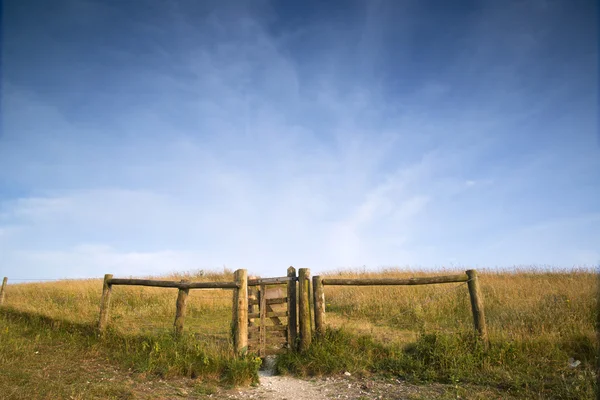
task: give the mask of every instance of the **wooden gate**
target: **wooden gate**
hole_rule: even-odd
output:
[[[295,348],[297,335],[296,272],[294,268],[289,267],[287,276],[283,277],[256,279],[248,279],[248,350],[256,353],[261,357],[280,353]]]

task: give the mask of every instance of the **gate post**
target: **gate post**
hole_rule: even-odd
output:
[[[234,272],[234,281],[237,285],[237,289],[234,289],[233,298],[233,316],[232,327],[234,350],[237,355],[245,351],[248,345],[248,281],[247,270],[243,269],[239,269]]]
[[[101,300],[99,320],[98,327],[99,332],[102,333],[105,329],[108,322],[108,314],[110,303],[110,298],[112,289],[112,285],[109,284],[109,281],[113,278],[113,274],[105,274],[103,284],[103,288]]]
[[[314,308],[315,332],[317,336],[322,336],[325,331],[325,297],[324,290],[323,281],[321,276],[313,276],[313,293],[314,297],[313,302]]]
[[[297,302],[296,298],[297,294],[296,287],[296,271],[294,267],[290,266],[287,271],[287,275],[290,279],[288,282],[287,290],[288,304],[288,348],[295,351],[297,348],[297,342],[296,344],[298,330],[297,323]]]
[[[300,268],[298,277],[299,289],[299,325],[300,341],[299,350],[302,351],[306,350],[310,345],[312,337],[311,327],[310,308],[309,300],[310,298],[309,294],[310,290],[310,269],[306,268]]]
[[[479,284],[478,278],[476,270],[467,270],[466,273],[469,279],[468,281],[468,286],[473,314],[474,326],[485,346],[487,347],[488,341],[487,329],[486,324],[484,310],[483,299]]]

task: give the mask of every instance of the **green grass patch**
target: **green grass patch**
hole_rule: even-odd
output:
[[[171,334],[165,333],[158,335],[126,335],[110,329],[100,337],[94,325],[57,320],[47,317],[4,308],[0,312],[0,367],[4,372],[0,380],[0,393],[20,393],[19,387],[29,387],[31,392],[39,394],[31,398],[65,398],[83,393],[74,383],[86,383],[85,372],[80,371],[82,362],[89,359],[99,363],[104,368],[116,368],[133,374],[164,378],[189,377],[210,386],[242,386],[258,382],[259,359],[250,355],[241,358],[235,357],[231,346],[227,340],[201,341],[191,334],[176,338]],[[102,385],[95,385],[95,392],[83,398],[128,398],[128,394],[105,383],[105,390],[101,390]],[[111,394],[111,390],[120,392]],[[54,354],[48,359],[47,354]]]
[[[276,368],[279,373],[309,376],[348,372],[355,374],[370,374],[374,373],[394,376],[416,383],[438,382],[442,383],[487,385],[524,398],[580,399],[593,397],[596,387],[594,366],[597,361],[598,345],[587,338],[581,338],[579,343],[550,343],[542,341],[509,341],[493,342],[487,351],[480,341],[471,333],[448,334],[440,333],[421,334],[416,342],[408,345],[385,345],[374,341],[371,337],[354,335],[341,329],[328,329],[324,337],[314,341],[306,352],[285,354],[279,357]],[[575,352],[582,363],[574,368],[569,366],[568,360]]]

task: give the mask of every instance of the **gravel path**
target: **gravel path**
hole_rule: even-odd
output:
[[[273,376],[272,370],[260,371],[260,386],[244,389],[239,389],[228,393],[224,398],[231,399],[291,400],[351,399],[355,400],[378,399],[393,399],[397,400],[414,398],[415,395],[425,396],[425,398],[435,398],[440,396],[444,391],[441,386],[431,385],[427,387],[413,385],[397,380],[377,380],[366,378],[357,378],[348,373],[339,376],[306,380],[287,376]]]
[[[328,389],[321,383],[313,381],[307,381],[285,376],[261,376],[260,381],[260,386],[247,390],[232,398],[245,399],[260,399],[301,400],[324,399],[331,398],[327,396]]]
[[[411,385],[398,381],[378,381],[358,379],[350,377],[321,378],[310,380],[306,380],[283,376],[263,376],[259,386],[242,390],[238,390],[229,393],[223,398],[230,399],[292,400],[317,400],[344,399],[357,400],[378,399],[405,400],[419,398],[435,399],[441,396],[444,391],[441,387],[433,386],[428,387]]]

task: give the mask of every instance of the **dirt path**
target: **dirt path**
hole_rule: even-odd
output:
[[[261,376],[261,381],[260,386],[243,391],[241,391],[236,395],[234,395],[230,398],[245,399],[286,399],[290,400],[295,399],[299,400],[320,399],[325,399],[328,390],[323,384],[313,381],[307,381],[285,376]]]
[[[271,370],[260,371],[260,386],[232,391],[223,395],[223,399],[297,400],[346,399],[398,399],[433,398],[439,397],[445,390],[442,385],[431,385],[426,387],[407,384],[398,380],[382,380],[367,378],[356,378],[347,372],[340,376],[310,379],[302,379],[286,376],[274,376]]]
[[[351,399],[355,400],[378,399],[391,399],[395,400],[406,399],[432,399],[440,397],[445,391],[442,387],[432,386],[427,387],[410,385],[397,381],[375,381],[341,377],[306,380],[283,376],[266,376],[261,378],[261,383],[258,387],[235,391],[222,397],[224,399],[250,399],[273,400],[308,400]]]

